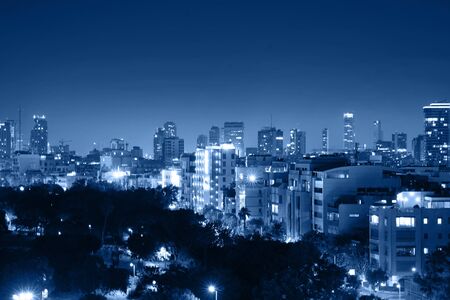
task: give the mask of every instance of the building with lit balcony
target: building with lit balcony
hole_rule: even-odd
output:
[[[432,192],[415,191],[400,192],[393,204],[381,203],[372,206],[370,212],[370,260],[386,272],[394,283],[403,277],[412,275],[417,271],[420,275],[424,270],[427,255],[438,249],[447,245],[450,241],[450,196],[437,195]]]

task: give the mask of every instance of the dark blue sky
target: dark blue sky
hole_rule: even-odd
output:
[[[152,153],[152,138],[155,128],[168,119],[178,123],[179,135],[185,138],[188,151],[193,149],[197,134],[207,133],[211,125],[243,120],[246,124],[246,146],[256,145],[257,129],[268,124],[272,113],[274,125],[285,130],[296,127],[307,130],[308,149],[320,147],[320,128],[330,127],[331,147],[342,147],[342,113],[346,110],[355,112],[357,141],[371,143],[373,119],[381,119],[386,137],[396,130],[408,132],[409,138],[423,131],[421,106],[433,100],[450,99],[450,1],[383,1],[214,1],[37,1],[1,0],[0,8],[0,118],[15,117],[18,105],[22,104],[25,138],[28,139],[32,114],[44,113],[48,116],[50,141],[55,142],[62,138],[72,140],[73,148],[84,153],[91,149],[93,141],[105,146],[111,137],[123,137],[132,145],[141,145],[147,153]]]

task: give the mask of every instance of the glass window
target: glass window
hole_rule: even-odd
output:
[[[429,252],[428,248],[424,248],[423,251],[424,254],[428,254]]]
[[[437,224],[440,225],[442,224],[442,218],[440,217],[438,218],[437,219]]]
[[[415,225],[415,218],[413,217],[396,217],[396,227],[414,227]]]
[[[379,222],[379,217],[376,215],[371,215],[370,218],[370,223],[373,224],[378,224]]]
[[[423,224],[428,224],[428,218],[423,218]]]

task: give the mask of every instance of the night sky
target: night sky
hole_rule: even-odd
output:
[[[408,140],[423,131],[422,106],[434,100],[450,99],[450,1],[334,1],[256,1],[93,1],[40,1],[0,0],[0,119],[16,118],[18,105],[22,105],[24,138],[28,141],[33,114],[46,114],[49,122],[49,139],[54,144],[60,139],[72,140],[71,147],[84,154],[93,147],[93,142],[105,147],[111,137],[123,137],[132,145],[141,145],[146,153],[152,153],[153,131],[167,119],[177,122],[179,135],[185,138],[187,150],[193,151],[197,134],[207,133],[211,125],[223,125],[223,121],[245,121],[245,146],[256,146],[257,129],[270,124],[271,113],[274,125],[286,131],[294,126],[307,131],[308,149],[319,148],[322,127],[330,127],[331,147],[342,147],[343,124],[342,112],[353,111],[356,115],[356,133],[358,142],[371,144],[372,138],[372,121],[380,118],[386,138],[395,130],[408,132]]]

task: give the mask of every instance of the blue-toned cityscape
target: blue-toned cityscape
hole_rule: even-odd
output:
[[[17,120],[6,120],[0,123],[1,186],[23,191],[39,185],[58,186],[65,192],[79,185],[106,184],[116,190],[176,189],[176,194],[168,205],[169,210],[191,210],[205,217],[208,222],[220,222],[232,235],[267,234],[278,228],[279,234],[273,238],[288,243],[294,243],[313,233],[329,236],[354,236],[353,243],[361,243],[357,236],[367,238],[367,258],[357,262],[348,259],[338,263],[334,254],[334,262],[361,281],[361,294],[370,293],[366,271],[376,267],[387,279],[371,282],[374,291],[398,289],[401,298],[401,281],[405,286],[405,298],[426,297],[413,277],[426,274],[427,256],[436,251],[443,251],[450,241],[450,162],[448,158],[450,103],[441,101],[423,106],[424,132],[408,141],[407,135],[400,131],[385,135],[380,119],[373,122],[373,145],[361,145],[357,139],[357,114],[350,112],[343,113],[342,131],[323,129],[321,136],[311,137],[302,129],[292,128],[287,134],[273,126],[261,128],[257,133],[257,145],[248,147],[246,140],[245,121],[211,125],[208,135],[199,134],[195,152],[185,153],[183,138],[178,136],[176,122],[168,121],[154,131],[152,155],[145,155],[140,145],[129,145],[124,138],[111,138],[110,146],[102,149],[92,149],[87,156],[81,156],[70,149],[70,141],[61,140],[58,145],[49,145],[48,135],[52,128],[51,116],[34,115],[29,140],[25,140],[20,115]],[[34,228],[13,223],[16,216],[6,208],[5,213],[8,229],[20,233],[35,231],[37,235],[47,235],[47,229],[43,227]],[[329,134],[342,135],[342,149],[329,149]],[[312,152],[306,152],[307,139],[321,139],[322,148]],[[62,228],[57,235],[65,233]]]
[[[340,0],[291,1],[211,0],[128,1],[120,0],[0,0],[0,300],[435,300],[450,299],[450,0]]]

